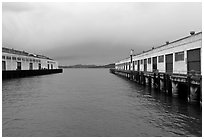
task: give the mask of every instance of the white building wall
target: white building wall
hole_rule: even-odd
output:
[[[157,57],[157,68],[159,71],[160,72],[165,72],[166,70],[166,64],[165,55],[169,54],[173,54],[173,73],[181,73],[186,74],[187,72],[187,50],[202,48],[202,33],[191,36],[189,36],[180,40],[174,42],[164,46],[159,47],[161,48],[156,48],[148,52],[143,53],[136,56],[133,56],[133,60],[136,61],[138,60],[151,58],[151,65],[150,63],[149,65],[147,61],[147,72],[148,71],[152,71],[153,58],[151,57]],[[184,61],[175,61],[175,53],[178,52],[182,52],[180,51],[184,51]],[[164,55],[164,62],[160,63],[158,63],[158,56],[161,56],[159,55]],[[130,61],[130,58],[123,60],[116,63],[125,63]],[[141,63],[140,66],[140,71],[143,71],[144,69],[144,60],[142,65]],[[135,65],[135,70],[137,70],[137,65]]]
[[[21,70],[29,70],[29,63],[26,61],[18,61],[21,62]],[[17,67],[17,60],[16,62],[16,69]]]
[[[45,59],[41,59],[41,68],[44,69],[48,69],[47,64],[47,60]]]
[[[144,61],[143,61],[143,64],[140,63],[140,71],[144,71]],[[141,62],[141,61],[140,61]]]
[[[136,72],[138,70],[137,65],[135,60],[135,63],[134,68]]]
[[[151,70],[152,68],[152,63],[150,64],[147,63],[147,71],[149,71],[149,72],[153,70]],[[151,62],[152,62],[152,61],[151,60]]]
[[[17,62],[21,62],[21,70],[29,70],[30,66],[30,63],[33,63],[33,70],[38,70],[39,68],[39,63],[41,63],[41,68],[47,69],[47,62],[48,60],[46,59],[39,58],[30,56],[26,56],[14,54],[10,53],[2,52],[2,56],[5,56],[5,59],[1,58],[3,59],[1,60],[6,62],[6,70],[16,70],[17,68]],[[49,60],[49,61],[51,61],[53,65],[53,69],[58,69],[58,64],[57,62],[53,60]],[[6,59],[7,56],[10,56],[11,58],[12,59]],[[17,60],[13,60],[12,57],[16,57]],[[19,60],[17,59],[19,57],[21,58],[21,60]],[[41,62],[36,61],[36,60],[40,60]],[[25,60],[23,60],[22,59],[23,57]],[[26,59],[28,59],[30,60],[28,61]],[[33,59],[32,60],[31,62],[30,59]],[[34,58],[35,60],[34,62],[33,60]],[[50,68],[51,70],[51,65]]]

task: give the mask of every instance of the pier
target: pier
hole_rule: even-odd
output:
[[[7,79],[23,77],[32,76],[49,74],[58,73],[62,73],[63,71],[63,70],[58,68],[58,62],[46,56],[37,54],[29,53],[27,52],[4,47],[2,47],[2,80]]]
[[[159,91],[160,92],[170,96],[178,96],[178,97],[187,101],[190,103],[195,103],[199,102],[201,105],[202,101],[202,92],[201,88],[202,82],[202,76],[198,74],[197,75],[187,74],[174,74],[159,72],[148,72],[138,71],[126,70],[110,69],[110,72],[114,74],[122,76],[129,79],[130,80],[144,86],[149,86],[147,87],[153,88]]]
[[[54,69],[46,70],[48,69],[44,69],[42,70],[14,70],[6,71],[2,71],[2,78],[3,80],[7,79],[16,78],[24,77],[33,76],[41,75],[52,74],[57,73],[61,73],[64,71],[61,69]]]
[[[147,84],[150,88],[154,88],[161,92],[165,93],[170,96],[176,96],[181,98],[189,102],[198,102],[202,103],[202,77],[201,68],[202,36],[202,32],[195,33],[194,31],[191,31],[189,36],[184,37],[180,39],[175,40],[171,42],[167,41],[164,45],[153,47],[149,50],[141,52],[143,53],[134,54],[134,50],[131,48],[130,56],[122,60],[116,61],[114,69],[110,69],[110,72],[119,75],[123,76],[137,83],[146,86]]]

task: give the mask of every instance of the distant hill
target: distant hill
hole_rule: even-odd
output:
[[[59,68],[114,68],[115,66],[115,65],[113,62],[112,64],[102,65],[84,65],[80,64],[68,66],[59,66]]]

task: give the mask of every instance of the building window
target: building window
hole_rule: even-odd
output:
[[[2,56],[2,59],[5,59],[5,56]]]
[[[158,62],[160,63],[164,62],[164,55],[158,57]]]
[[[6,61],[2,61],[2,69],[3,71],[6,70]]]
[[[21,62],[17,62],[17,70],[21,70]]]
[[[184,51],[180,52],[175,53],[175,61],[184,61]]]
[[[18,56],[17,60],[21,60],[20,56],[19,58]]]
[[[29,63],[29,70],[33,70],[33,63]]]
[[[51,69],[53,69],[53,64],[51,64]]]
[[[16,57],[12,57],[12,60],[16,60]]]
[[[30,59],[30,62],[32,62],[32,59]]]
[[[49,64],[47,64],[48,70],[49,68]]]
[[[11,56],[6,56],[6,59],[11,60]]]
[[[148,58],[148,64],[151,64],[151,58]]]
[[[143,60],[140,60],[140,63],[143,64]]]
[[[22,61],[25,61],[25,58],[22,58]]]

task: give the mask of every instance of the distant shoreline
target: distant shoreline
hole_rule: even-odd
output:
[[[101,66],[93,65],[84,65],[78,64],[78,65],[64,66],[59,66],[59,68],[64,68],[62,69],[69,68],[114,68],[115,66],[115,64],[99,65]]]
[[[106,69],[111,67],[63,67],[59,66],[59,68],[66,69],[95,69],[106,68]]]

